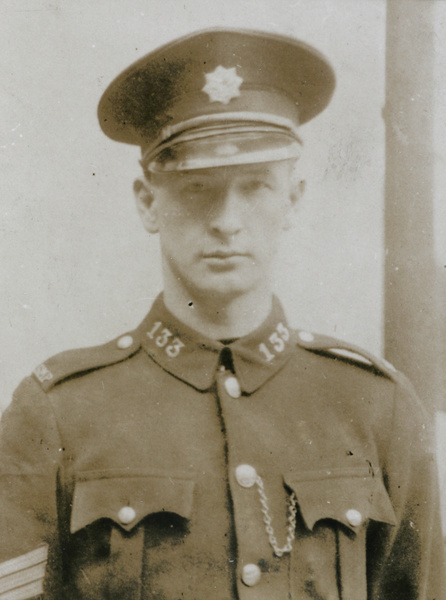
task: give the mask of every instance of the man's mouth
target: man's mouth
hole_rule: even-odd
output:
[[[237,257],[244,257],[248,255],[246,253],[234,250],[223,250],[219,249],[214,251],[206,252],[203,253],[203,258],[208,259],[218,259],[222,260]]]

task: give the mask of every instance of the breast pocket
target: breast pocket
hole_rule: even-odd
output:
[[[116,476],[104,474],[100,477],[96,474],[82,476],[76,481],[73,499],[70,530],[74,533],[98,520],[108,519],[125,531],[130,532],[147,516],[155,514],[172,514],[186,519],[190,518],[193,500],[194,481],[188,478],[149,476]]]
[[[394,511],[381,477],[366,464],[358,467],[348,468],[336,468],[304,473],[289,473],[284,476],[285,485],[294,492],[297,498],[299,512],[295,548],[291,557],[292,564],[291,578],[294,598],[321,598],[333,600],[340,598],[344,600],[367,600],[366,559],[366,536],[368,524],[373,521],[391,526],[397,524]]]
[[[92,587],[96,590],[94,598],[101,597],[97,589],[103,589],[105,598],[139,598],[144,549],[150,546],[180,543],[187,536],[193,504],[194,478],[148,475],[136,476],[110,472],[90,472],[78,474],[74,489],[70,524],[71,542],[69,569],[77,597],[90,598]]]

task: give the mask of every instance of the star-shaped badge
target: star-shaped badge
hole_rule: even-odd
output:
[[[209,97],[210,102],[220,102],[227,105],[232,99],[240,96],[240,87],[243,82],[243,78],[237,75],[235,67],[228,69],[222,66],[218,66],[213,72],[205,74],[206,82],[205,86],[202,89]]]

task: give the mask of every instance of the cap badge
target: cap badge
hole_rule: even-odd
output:
[[[243,82],[243,78],[237,75],[235,67],[227,69],[220,65],[213,72],[205,74],[206,82],[205,86],[202,89],[209,97],[210,102],[220,102],[227,105],[232,99],[240,96],[240,87]]]

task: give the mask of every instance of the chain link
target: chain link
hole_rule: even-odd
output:
[[[293,542],[295,538],[297,503],[296,495],[292,492],[288,498],[288,520],[286,544],[281,549],[278,545],[274,530],[272,524],[272,518],[269,512],[268,500],[265,493],[263,481],[261,477],[257,475],[256,482],[261,504],[261,509],[264,516],[263,520],[265,524],[265,528],[268,535],[269,542],[273,549],[276,556],[280,557],[285,553],[292,551]]]

